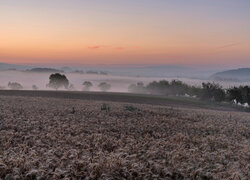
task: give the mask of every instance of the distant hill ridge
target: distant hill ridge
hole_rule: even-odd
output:
[[[52,73],[56,72],[60,73],[64,72],[64,71],[52,68],[33,68],[26,71],[29,72],[33,72],[48,73]]]
[[[224,80],[241,81],[250,81],[250,68],[240,68],[238,69],[234,69],[220,72],[216,73],[211,76],[211,79],[218,80]]]
[[[13,64],[3,63],[0,62],[0,70],[26,70],[28,68],[32,68],[30,66],[20,65]]]

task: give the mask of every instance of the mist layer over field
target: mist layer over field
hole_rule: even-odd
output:
[[[167,77],[166,78],[162,77],[136,77],[138,76],[132,77],[127,76],[109,75],[91,74],[69,73],[62,73],[66,75],[70,83],[74,85],[75,90],[80,91],[83,89],[82,83],[85,81],[91,81],[93,85],[90,91],[100,91],[98,84],[102,82],[106,82],[112,85],[109,91],[114,92],[128,92],[128,85],[139,82],[143,82],[145,85],[153,81],[166,80],[170,80],[177,79],[182,81],[190,85],[200,86],[203,82],[207,82],[210,80],[199,79]],[[0,87],[8,90],[8,82],[17,82],[22,85],[24,89],[30,90],[32,89],[32,85],[36,85],[40,90],[52,90],[46,87],[49,81],[49,76],[53,73],[40,73],[32,72],[10,71],[0,71]],[[220,81],[219,83],[226,88],[233,86],[245,85],[249,85],[250,82],[226,82]]]

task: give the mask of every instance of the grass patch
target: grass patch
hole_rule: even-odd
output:
[[[101,107],[101,111],[103,111],[110,112],[110,108],[111,109],[109,105],[105,103],[103,103]]]
[[[131,105],[126,105],[125,107],[124,105],[124,110],[132,112],[138,111],[141,110],[136,107]]]

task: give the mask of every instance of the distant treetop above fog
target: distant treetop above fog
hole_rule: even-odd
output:
[[[49,84],[48,82],[47,87],[49,87],[57,90],[58,89],[62,87],[65,87],[63,88],[68,89],[69,85],[69,81],[65,75],[58,73],[54,73],[56,74],[51,74],[49,78]]]

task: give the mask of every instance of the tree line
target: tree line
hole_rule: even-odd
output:
[[[74,90],[74,88],[73,84],[70,84],[69,81],[65,75],[58,73],[54,73],[56,74],[51,74],[49,78],[49,82],[46,86],[57,90],[58,89],[62,87],[66,89],[73,90]],[[111,85],[106,82],[100,82],[98,86],[101,91],[108,91],[111,87]],[[86,81],[82,83],[83,87],[84,92],[85,91],[89,91],[93,85],[90,81]]]
[[[46,87],[51,88],[57,90],[61,88],[63,88],[69,90],[75,90],[74,85],[70,83],[68,79],[64,74],[56,73],[55,74],[51,74],[49,78],[49,82],[46,86]],[[9,82],[7,87],[13,90],[22,90],[23,88],[23,87],[20,83],[14,82]],[[98,88],[102,91],[107,91],[111,89],[111,85],[109,83],[105,82],[102,82],[98,84]],[[89,91],[93,86],[93,85],[90,81],[86,81],[82,83],[83,87],[83,91]],[[38,88],[36,85],[32,85],[32,89],[34,90],[38,90]],[[0,88],[3,89],[5,88]]]
[[[136,84],[132,84],[128,87],[129,92],[138,93],[142,93],[159,95],[172,96],[185,96],[183,95],[189,96],[196,97],[202,100],[207,100],[219,102],[226,101],[234,101],[237,103],[242,103],[240,104],[248,103],[250,106],[250,87],[248,86],[244,86],[234,87],[226,89],[223,89],[221,85],[214,83],[209,82],[205,83],[204,81],[200,87],[196,86],[192,86],[178,80],[172,80],[171,82],[164,80],[160,80],[162,81],[155,81],[151,82],[147,85],[144,85],[141,81]]]
[[[233,101],[236,103],[240,103],[242,104],[247,103],[250,105],[250,86],[242,86],[225,89],[220,85],[215,83],[207,82],[208,83],[203,82],[201,86],[192,86],[185,83],[179,80],[166,81],[165,79],[160,81],[153,81],[146,85],[143,84],[143,82],[139,82],[136,84],[131,84],[128,88],[128,92],[159,95],[170,96],[187,96],[196,97],[202,100],[207,100],[219,102],[226,101]],[[64,88],[68,90],[74,90],[74,85],[69,83],[69,81],[65,75],[58,73],[54,73],[56,74],[51,74],[49,78],[49,83],[45,86],[51,88],[58,90],[60,88]],[[7,86],[11,89],[19,90],[23,89],[22,85],[16,82],[9,82]],[[100,82],[98,88],[102,91],[107,91],[111,89],[111,85],[106,82]],[[86,81],[82,83],[83,87],[83,91],[90,91],[93,86],[92,82]],[[33,90],[38,90],[38,86],[34,85],[32,87]]]

